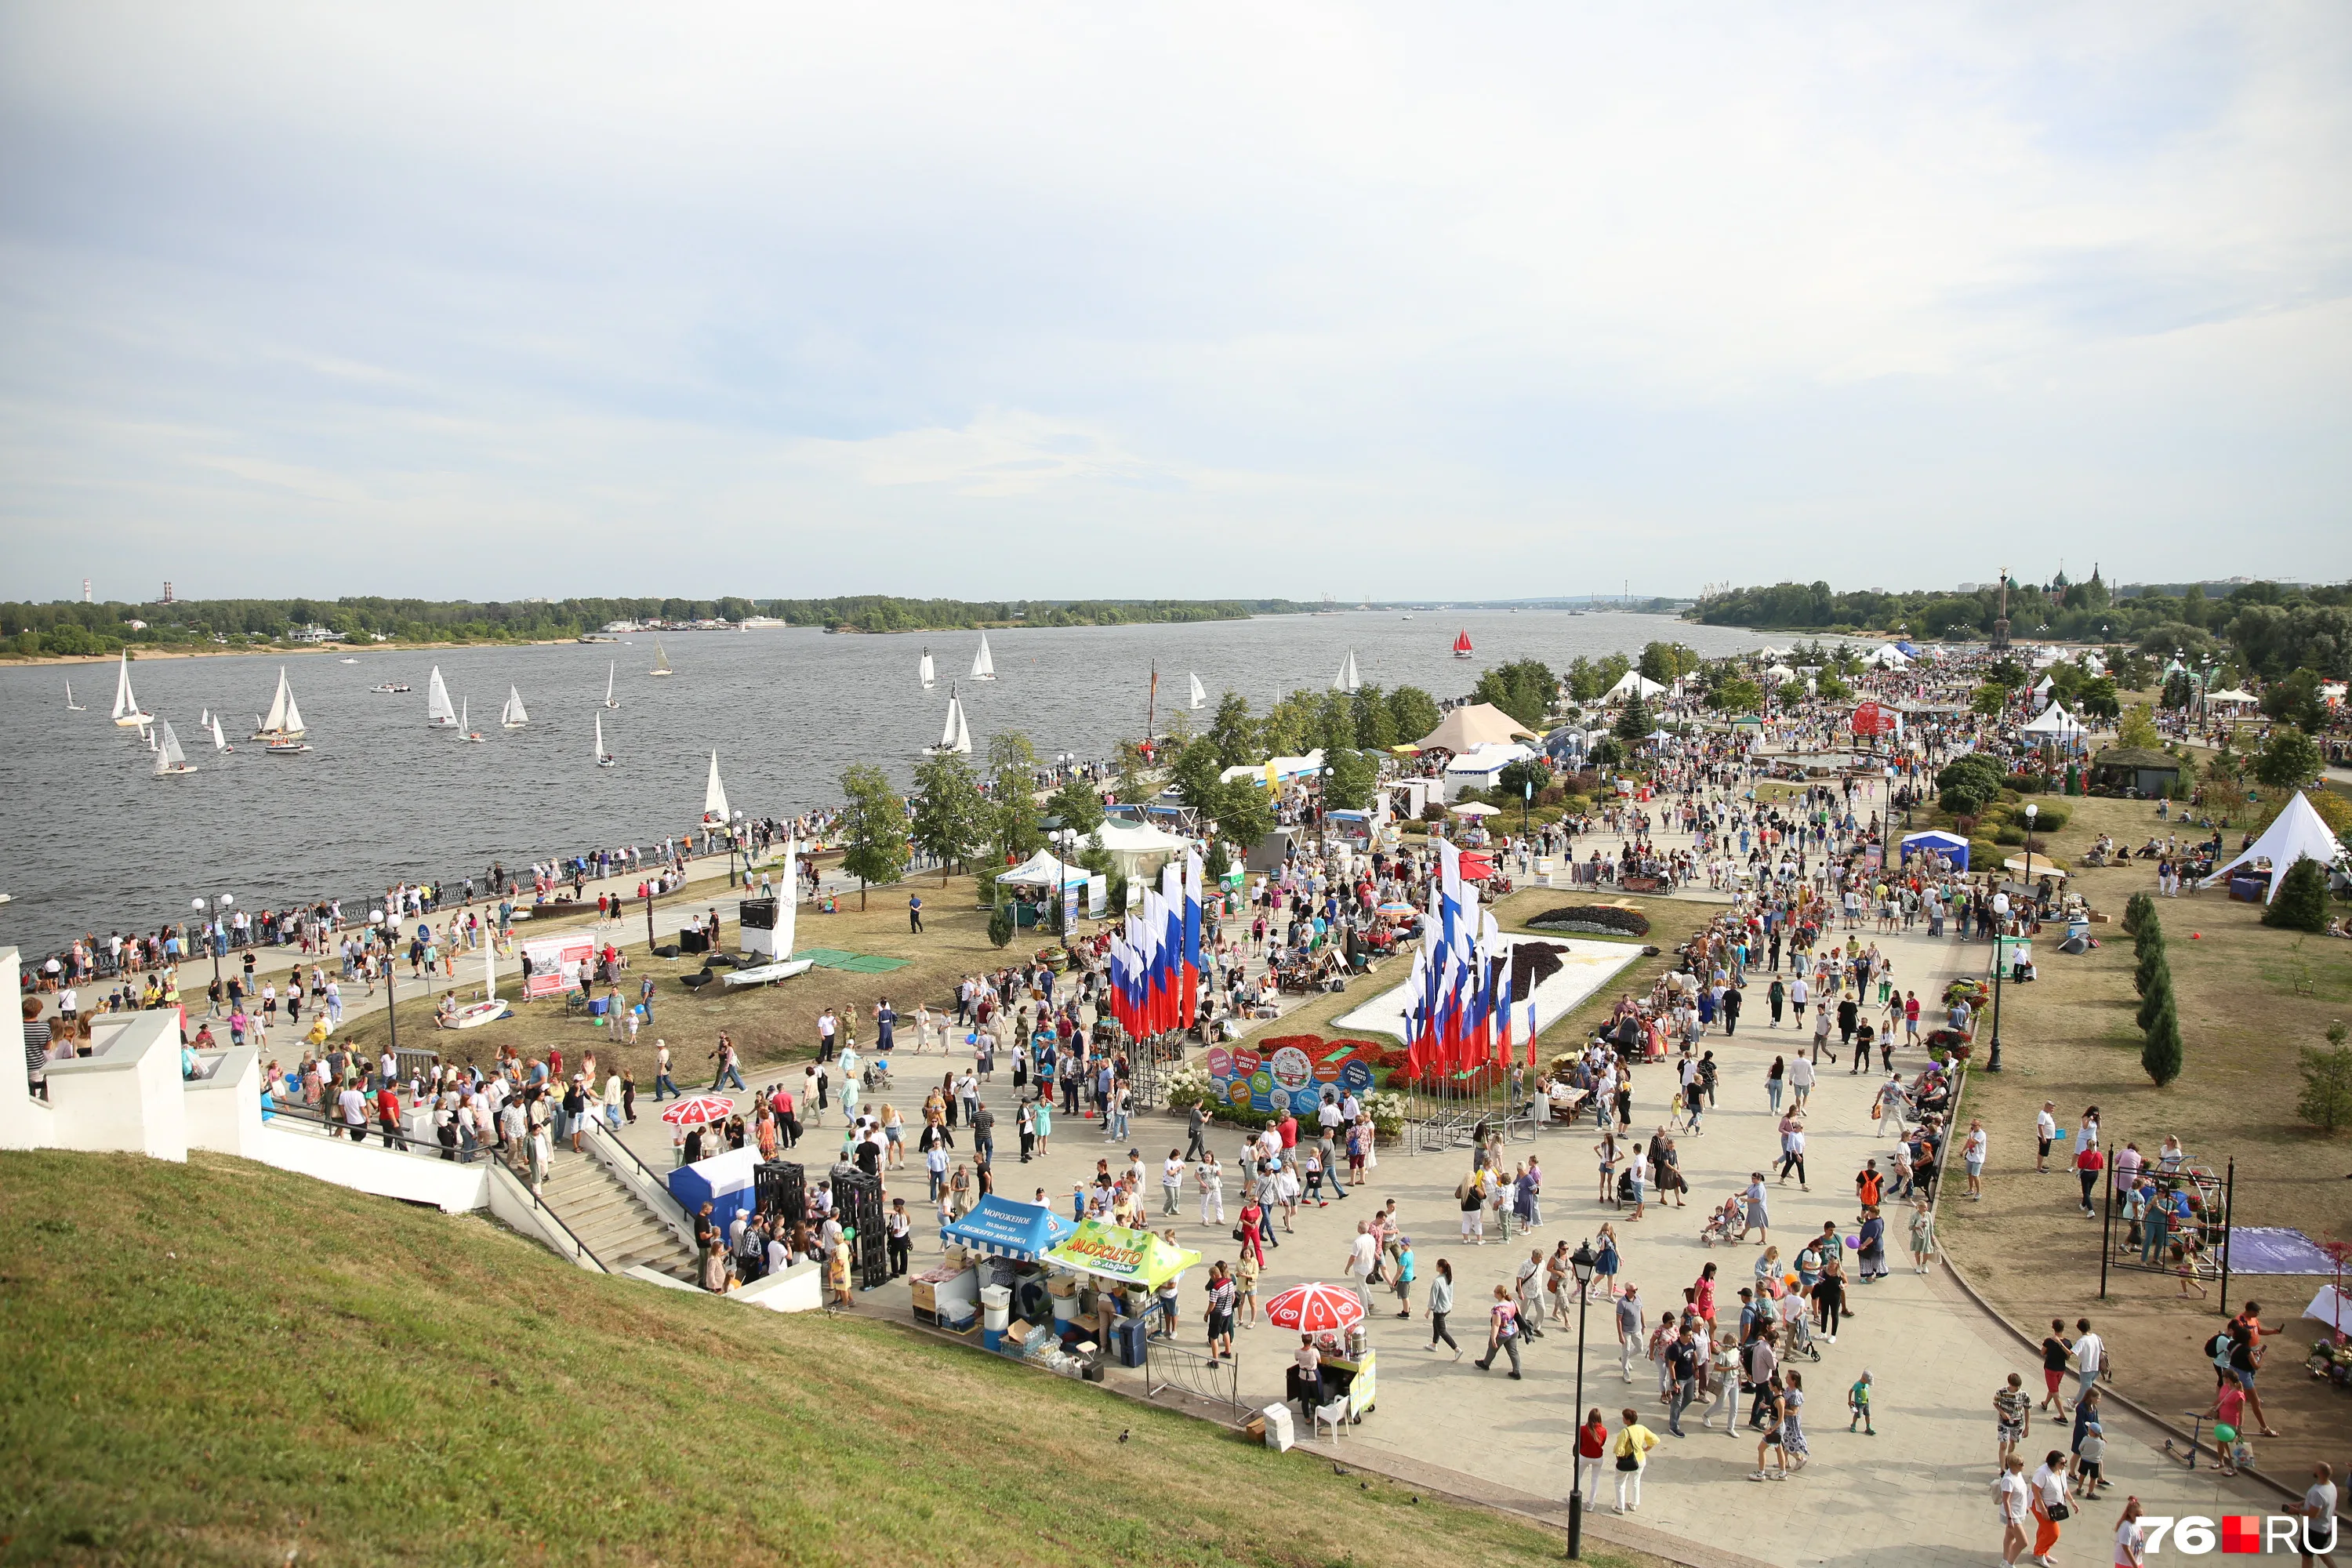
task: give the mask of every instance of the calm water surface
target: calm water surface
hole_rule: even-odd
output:
[[[1025,730],[1042,754],[1108,755],[1118,739],[1143,733],[1150,671],[1158,664],[1163,714],[1196,671],[1213,701],[1230,687],[1259,709],[1296,687],[1325,688],[1351,647],[1365,682],[1461,696],[1487,665],[1533,656],[1555,666],[1675,637],[1710,656],[1753,649],[1759,634],[1633,615],[1483,612],[1360,612],[1180,626],[1045,628],[992,633],[997,682],[965,681],[978,633],[832,636],[808,629],[663,635],[676,676],[652,679],[653,639],[641,634],[622,644],[361,654],[355,666],[326,654],[134,661],[132,680],[143,708],[172,721],[198,773],[158,780],[136,731],[112,726],[113,665],[0,668],[0,715],[16,742],[0,759],[0,942],[44,952],[81,931],[152,927],[186,915],[191,895],[226,890],[254,910],[328,894],[356,900],[401,878],[459,877],[499,857],[510,864],[593,845],[656,840],[698,821],[709,751],[716,748],[732,807],[756,815],[788,815],[839,799],[838,774],[853,762],[877,762],[902,784],[941,728],[951,679],[964,699],[977,752],[998,730]],[[273,758],[245,739],[268,706],[280,662],[288,668],[314,751]],[[424,728],[426,674],[436,662],[487,745]],[[510,684],[520,689],[532,721],[525,730],[502,731],[496,717]],[[221,710],[233,753],[213,755],[196,723],[204,709]],[[601,711],[615,769],[593,766],[593,721]],[[921,690],[916,663],[929,647],[940,686]],[[602,710],[608,664],[617,661],[617,711]],[[1452,658],[1453,637],[1468,629],[1476,658]],[[400,696],[369,691],[386,680],[414,687]],[[64,708],[67,679],[87,712]]]

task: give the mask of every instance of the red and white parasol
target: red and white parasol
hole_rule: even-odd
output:
[[[708,1094],[699,1094],[677,1100],[663,1111],[661,1120],[669,1124],[695,1125],[724,1121],[736,1114],[736,1108],[731,1099]]]
[[[1309,1334],[1338,1334],[1360,1322],[1364,1317],[1364,1308],[1353,1289],[1312,1282],[1280,1292],[1265,1305],[1265,1317],[1274,1327]]]

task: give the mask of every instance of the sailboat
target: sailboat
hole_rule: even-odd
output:
[[[446,684],[438,667],[435,666],[431,670],[428,684],[428,705],[427,726],[433,728],[459,728],[459,716],[455,707],[450,701]]]
[[[919,670],[919,676],[922,689],[927,690],[934,689],[936,677],[933,660],[927,647],[922,652]]]
[[[458,1008],[447,1026],[458,1029],[469,1029],[510,1016],[511,1011],[508,1005],[499,999],[496,989],[496,941],[486,941],[484,948],[485,1000]]]
[[[728,800],[720,778],[715,749],[711,755],[707,783],[703,819],[706,823],[725,823],[730,820]]]
[[[616,759],[607,751],[602,729],[600,714],[595,716],[595,761],[598,767],[610,768],[615,765]]]
[[[988,641],[983,631],[969,678],[977,681],[992,681],[997,679]]]
[[[66,708],[71,711],[86,711],[86,706],[75,703],[69,679],[66,684]]]
[[[304,736],[305,728],[290,689],[285,668],[281,667],[279,679],[268,717],[258,721],[252,739],[264,741],[298,740]]]
[[[478,732],[471,731],[469,723],[469,699],[461,700],[458,725],[463,741],[474,743],[486,743],[485,738]]]
[[[1359,690],[1361,684],[1356,660],[1351,647],[1343,664],[1333,679],[1330,689],[1336,692],[1352,694]]]
[[[128,669],[128,648],[122,652],[119,668],[118,690],[112,711],[113,721],[117,727],[135,727],[142,729],[153,721],[154,716],[141,710],[133,694]]]
[[[1473,646],[1466,628],[1460,631],[1453,646],[1454,656],[1458,658],[1469,658],[1474,657]]]
[[[167,720],[161,723],[161,742],[157,749],[156,776],[179,776],[192,773],[197,770],[188,763],[175,733]]]
[[[209,717],[209,731],[216,752],[227,752],[234,750],[226,741],[217,716],[214,715]]]
[[[606,710],[616,710],[618,706],[614,692],[614,680],[616,676],[617,663],[614,660],[608,667],[608,683],[607,691],[604,705]]]
[[[510,685],[509,697],[501,710],[500,722],[503,728],[512,730],[524,728],[529,721],[518,688]]]
[[[674,673],[660,642],[656,637],[656,665],[649,673],[655,677],[669,677]]]
[[[923,748],[926,755],[970,754],[972,749],[967,721],[959,698],[951,686],[951,694],[941,740],[938,744]]]
[[[1190,707],[1193,710],[1199,710],[1204,706],[1206,700],[1205,689],[1195,672],[1191,672],[1190,677]]]

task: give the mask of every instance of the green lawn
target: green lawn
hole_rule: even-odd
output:
[[[1207,1425],[857,1318],[789,1318],[583,1273],[489,1224],[379,1201],[246,1162],[200,1154],[184,1167],[128,1156],[4,1153],[0,1179],[11,1198],[0,1218],[0,1448],[12,1458],[0,1563],[618,1563],[1321,1564],[1529,1563],[1558,1559],[1560,1541],[1498,1515],[1445,1506],[1303,1455],[1276,1456]]]

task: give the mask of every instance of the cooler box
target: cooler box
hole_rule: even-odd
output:
[[[1129,1367],[1139,1367],[1145,1364],[1148,1331],[1148,1321],[1144,1319],[1122,1317],[1114,1321],[1110,1335],[1110,1352],[1120,1364]]]
[[[982,1331],[982,1345],[985,1350],[992,1352],[1002,1352],[1003,1345],[1004,1333],[1001,1328],[984,1327]]]
[[[1266,1407],[1261,1412],[1265,1424],[1265,1445],[1278,1451],[1286,1451],[1294,1446],[1292,1415],[1287,1405],[1277,1404]]]

